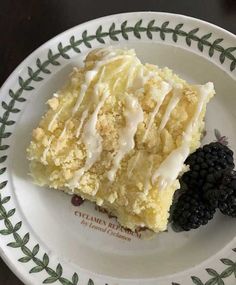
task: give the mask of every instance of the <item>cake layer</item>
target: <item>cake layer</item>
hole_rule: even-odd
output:
[[[86,58],[84,67],[74,69],[65,87],[59,91],[48,101],[49,109],[33,132],[32,140],[28,149],[31,173],[36,183],[79,195],[86,199],[94,202],[116,216],[121,225],[134,230],[139,227],[147,227],[157,232],[165,230],[168,222],[169,210],[175,190],[179,187],[178,176],[186,169],[184,162],[189,153],[199,147],[201,135],[204,125],[204,117],[207,103],[214,94],[214,88],[212,82],[204,85],[190,85],[176,75],[168,68],[162,69],[150,64],[143,65],[137,57],[134,51],[109,47],[90,52]]]

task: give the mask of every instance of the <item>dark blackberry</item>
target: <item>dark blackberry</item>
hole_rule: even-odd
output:
[[[177,202],[173,211],[172,219],[174,226],[183,230],[188,231],[192,229],[196,229],[202,225],[208,224],[208,221],[212,219],[215,212],[215,209],[211,207],[203,201],[199,193],[195,191],[188,190],[183,194],[181,195]]]
[[[224,177],[220,186],[219,185],[218,194],[219,199],[218,202],[218,206],[221,212],[225,215],[231,216],[232,217],[236,217],[236,172],[232,171],[231,173],[227,173]]]
[[[182,177],[182,181],[187,184],[188,188],[193,189],[201,189],[209,176],[214,176],[216,172],[222,171],[226,169],[232,170],[234,168],[233,151],[229,149],[226,145],[224,145],[219,142],[213,142],[209,144],[202,147],[198,149],[193,153],[186,159],[185,164],[189,165],[190,171],[186,172]]]
[[[226,170],[223,171],[217,171],[210,174],[206,176],[206,178],[202,186],[202,189],[200,189],[201,193],[202,196],[205,202],[210,204],[212,208],[217,208],[219,203],[219,184],[220,186],[224,177],[228,171]]]

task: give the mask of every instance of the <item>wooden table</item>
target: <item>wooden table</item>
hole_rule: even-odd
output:
[[[0,86],[19,63],[34,50],[46,41],[64,30],[88,20],[107,15],[117,13],[133,11],[162,11],[183,14],[191,16],[205,20],[220,26],[236,34],[236,0],[136,0],[74,0],[0,0]],[[22,284],[7,267],[0,258],[0,285],[18,285]]]

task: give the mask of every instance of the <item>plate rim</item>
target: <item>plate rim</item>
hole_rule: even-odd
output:
[[[189,20],[193,20],[197,23],[203,24],[207,26],[210,26],[229,36],[236,40],[236,36],[232,33],[216,25],[200,19],[179,14],[162,12],[146,11],[134,11],[136,12],[122,13],[114,14],[102,17],[87,21],[83,23],[79,24],[64,31],[53,37],[44,43],[27,56],[13,71],[8,77],[2,85],[0,91],[0,98],[1,100],[8,96],[2,94],[4,89],[8,85],[11,80],[15,80],[14,77],[18,78],[18,76],[23,68],[27,66],[26,63],[32,61],[32,60],[42,48],[56,40],[58,38],[62,38],[68,33],[73,33],[73,31],[78,29],[82,30],[85,25],[91,24],[111,18],[114,18],[114,22],[116,22],[118,16],[127,16],[136,14],[138,18],[148,14],[149,16],[153,15],[155,16],[162,15],[171,17],[175,16]],[[22,274],[22,272],[16,268],[15,263],[5,254],[4,250],[1,245],[0,250],[0,254],[2,258],[7,265],[13,272],[15,274],[25,283],[29,284],[33,284],[29,280],[26,275]],[[207,259],[207,260],[218,254],[219,252],[217,253]],[[220,252],[226,248],[224,247]],[[184,269],[181,273],[186,271]],[[144,278],[139,280],[145,280]],[[201,264],[205,262],[204,260]],[[0,240],[2,241],[2,237]],[[217,67],[220,68],[220,66]],[[159,277],[162,278],[162,276]]]

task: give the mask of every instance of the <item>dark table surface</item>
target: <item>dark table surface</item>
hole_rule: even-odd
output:
[[[134,11],[162,11],[187,15],[202,19],[222,27],[236,34],[236,0],[117,0],[87,0],[83,1],[79,0],[0,0],[0,87],[9,75],[20,62],[34,50],[46,41],[64,30],[88,20],[111,14]],[[23,285],[7,267],[0,258],[0,285]]]

